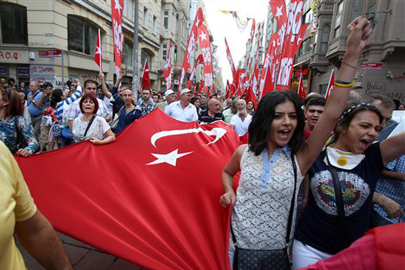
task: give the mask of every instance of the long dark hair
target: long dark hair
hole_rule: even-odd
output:
[[[52,93],[50,101],[50,104],[52,108],[55,108],[58,102],[62,101],[63,92],[62,90],[58,88],[59,89],[55,89]]]
[[[374,106],[373,105],[364,103],[348,102],[346,107],[335,128],[332,135],[327,144],[327,146],[328,146],[336,142],[337,142],[342,131],[347,130],[349,127],[351,122],[357,114],[361,112],[366,111],[374,112],[379,117],[380,123],[380,124],[383,122],[384,118],[381,113],[379,109],[378,109]]]
[[[301,100],[297,94],[289,91],[283,91],[279,92],[272,92],[267,94],[262,98],[254,115],[248,130],[249,134],[249,148],[256,156],[260,155],[267,146],[267,143],[271,129],[272,122],[274,118],[276,105],[291,101],[294,105],[297,116],[297,127],[291,139],[288,144],[291,148],[292,153],[296,153],[299,149],[304,141],[304,136],[303,131],[305,124],[304,114],[301,108],[302,104]]]
[[[0,90],[2,93],[2,97],[4,101],[8,101],[9,103],[6,108],[6,111],[5,116],[8,117],[17,116],[21,116],[23,115],[22,102],[21,98],[18,93],[14,88],[5,88],[7,89],[0,88]]]

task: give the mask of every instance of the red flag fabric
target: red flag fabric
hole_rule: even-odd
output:
[[[301,21],[303,6],[303,0],[292,0],[289,6],[288,21],[284,36],[282,40],[283,47],[280,61],[278,74],[276,84],[276,90],[290,90],[291,78],[293,70],[294,59],[297,52],[302,43],[307,29],[309,25],[309,23],[302,25],[302,19]]]
[[[273,34],[270,40],[266,53],[262,70],[260,79],[259,90],[259,98],[261,99],[265,94],[274,90],[275,80],[276,80],[276,76],[275,72],[279,62],[279,56],[278,52],[281,47],[280,42],[279,33],[277,32]]]
[[[202,23],[198,29],[198,32],[200,45],[200,49],[202,53],[204,63],[203,67],[204,75],[204,84],[208,87],[212,87],[213,85],[213,68],[212,57],[211,48],[210,37],[207,29],[205,25],[203,24]]]
[[[197,66],[203,62],[203,57],[201,53],[197,58],[194,64],[194,66],[188,82],[186,88],[191,89],[191,88],[193,81],[195,73]]]
[[[305,99],[306,94],[303,84],[303,78],[302,73],[300,76],[298,88],[298,92],[297,90],[299,97],[300,95],[301,100],[304,101]]]
[[[229,64],[230,64],[233,77],[233,80],[235,80],[236,76],[236,71],[232,56],[227,42],[226,37],[225,39],[226,49],[227,57]]]
[[[168,116],[161,110],[155,110],[135,122],[117,136],[117,140],[111,144],[96,146],[87,141],[64,148],[25,158],[16,157],[37,206],[58,231],[147,269],[167,270],[172,269],[229,269],[228,250],[228,236],[230,211],[219,204],[219,198],[223,191],[220,173],[239,144],[239,138],[230,126],[220,121],[200,126],[197,122],[180,122]],[[52,164],[47,170],[46,178],[38,169],[45,164]],[[69,169],[66,169],[66,160],[69,160]],[[209,170],[205,161],[210,161]]]
[[[202,93],[202,90],[204,86],[204,82],[203,79],[202,79],[199,86],[198,93]]]
[[[101,38],[100,29],[98,29],[98,34],[96,47],[94,56],[94,60],[96,64],[100,67],[100,72],[102,69],[102,55]]]
[[[171,50],[172,43],[170,39],[169,43],[166,57],[166,61],[164,71],[164,76],[167,90],[172,89],[171,76],[172,63]]]
[[[252,101],[254,105],[254,108],[256,111],[257,107],[257,100],[255,94],[254,94],[252,89],[250,86],[247,92],[246,101],[247,102]]]
[[[150,89],[151,87],[150,79],[149,74],[148,60],[146,58],[143,71],[142,80],[142,89]]]
[[[122,26],[122,18],[124,7],[124,0],[111,0],[111,10],[112,26],[113,32],[114,56],[116,68],[116,74],[118,75],[121,69],[123,51],[124,41],[124,36]]]
[[[227,80],[226,89],[226,94],[225,99],[227,99],[231,97],[230,87],[229,82],[229,80]]]
[[[253,41],[255,32],[255,28],[256,22],[255,24],[255,20],[253,17],[252,21],[252,25],[250,35],[250,52],[249,52],[247,61],[248,71],[250,71],[250,60],[253,49],[254,51],[253,46]]]
[[[202,24],[204,20],[203,13],[201,8],[198,8],[196,16],[193,25],[191,29],[190,34],[187,45],[187,49],[184,56],[181,74],[180,81],[179,90],[181,91],[183,81],[187,71],[189,69],[190,65],[190,58],[195,48],[196,43],[198,34],[198,29]]]
[[[332,90],[333,90],[335,79],[334,73],[334,69],[332,69],[329,82],[328,85],[328,86],[327,90],[325,94],[325,98],[326,100],[328,99],[330,95]]]

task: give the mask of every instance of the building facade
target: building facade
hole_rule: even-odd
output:
[[[46,81],[51,81],[57,86],[61,86],[64,82],[78,78],[82,81],[97,78],[99,67],[93,62],[98,30],[100,28],[103,54],[103,71],[106,75],[107,81],[111,83],[115,80],[115,72],[111,18],[111,1],[65,0],[42,1],[38,0],[25,1],[17,0],[0,1],[0,77],[10,77],[15,78],[17,82],[35,79]],[[171,39],[175,47],[174,54],[175,63],[181,63],[187,40],[188,22],[188,2],[180,1],[139,1],[138,40],[138,67],[136,71],[141,81],[145,60],[148,59],[152,89],[161,91],[161,75],[166,54],[164,45]],[[135,0],[124,0],[123,19],[124,42],[122,67],[125,71],[124,83],[130,84],[134,73],[133,62],[133,42],[135,11]]]

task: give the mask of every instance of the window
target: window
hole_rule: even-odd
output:
[[[68,49],[78,51],[90,55],[94,55],[96,45],[97,37],[97,33],[98,31],[96,27],[88,22],[88,21],[76,16],[68,15]]]
[[[145,28],[148,28],[148,23],[149,17],[148,10],[145,6],[144,9],[144,11],[143,24]]]
[[[142,48],[141,51],[141,62],[142,68],[144,67],[146,59],[148,60],[149,70],[152,70],[152,64],[153,54],[151,52],[144,48]]]
[[[337,10],[337,14],[335,18],[335,23],[334,36],[332,37],[336,38],[340,35],[341,31],[341,23],[343,7],[343,1],[341,1],[338,5]]]
[[[0,5],[0,44],[28,44],[27,23],[27,12],[26,7],[14,4],[5,3],[1,2]]]
[[[156,34],[157,34],[157,17],[153,15],[153,33]]]
[[[167,10],[165,10],[163,14],[163,26],[164,30],[168,30],[169,26],[169,11]]]
[[[167,44],[163,44],[162,47],[162,56],[163,60],[165,60],[166,62],[167,58],[166,55],[167,57],[168,46]]]
[[[328,25],[326,25],[323,27],[321,39],[321,43],[320,52],[322,53],[326,53],[328,49],[328,45],[330,32],[330,26]]]
[[[361,1],[359,0],[354,0],[353,7],[352,20],[353,20],[359,16],[360,16],[361,10]]]
[[[124,0],[124,5],[123,16],[124,16],[130,20],[132,21],[134,18],[133,13],[134,15],[134,0]]]
[[[127,65],[128,66],[133,66],[133,44],[129,42],[125,39],[124,38],[123,56],[122,60],[123,64]]]

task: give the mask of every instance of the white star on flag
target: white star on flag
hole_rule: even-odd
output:
[[[197,28],[198,28],[200,21],[197,17],[196,24]]]
[[[101,50],[99,46],[98,48],[96,45],[96,50],[95,54],[101,54]]]
[[[119,14],[120,14],[120,9],[122,9],[122,7],[119,2],[119,0],[114,0],[115,2],[115,9],[117,9]]]
[[[205,40],[207,40],[206,34],[203,32],[199,35],[202,41]]]
[[[275,17],[277,17],[277,18],[281,16],[283,16],[282,9],[283,6],[279,6],[281,7],[277,7],[277,11]]]
[[[157,158],[156,160],[145,165],[154,165],[163,163],[167,163],[173,166],[176,166],[177,159],[190,154],[194,152],[180,153],[179,155],[178,150],[178,149],[175,150],[167,154],[158,154],[150,153]]]

